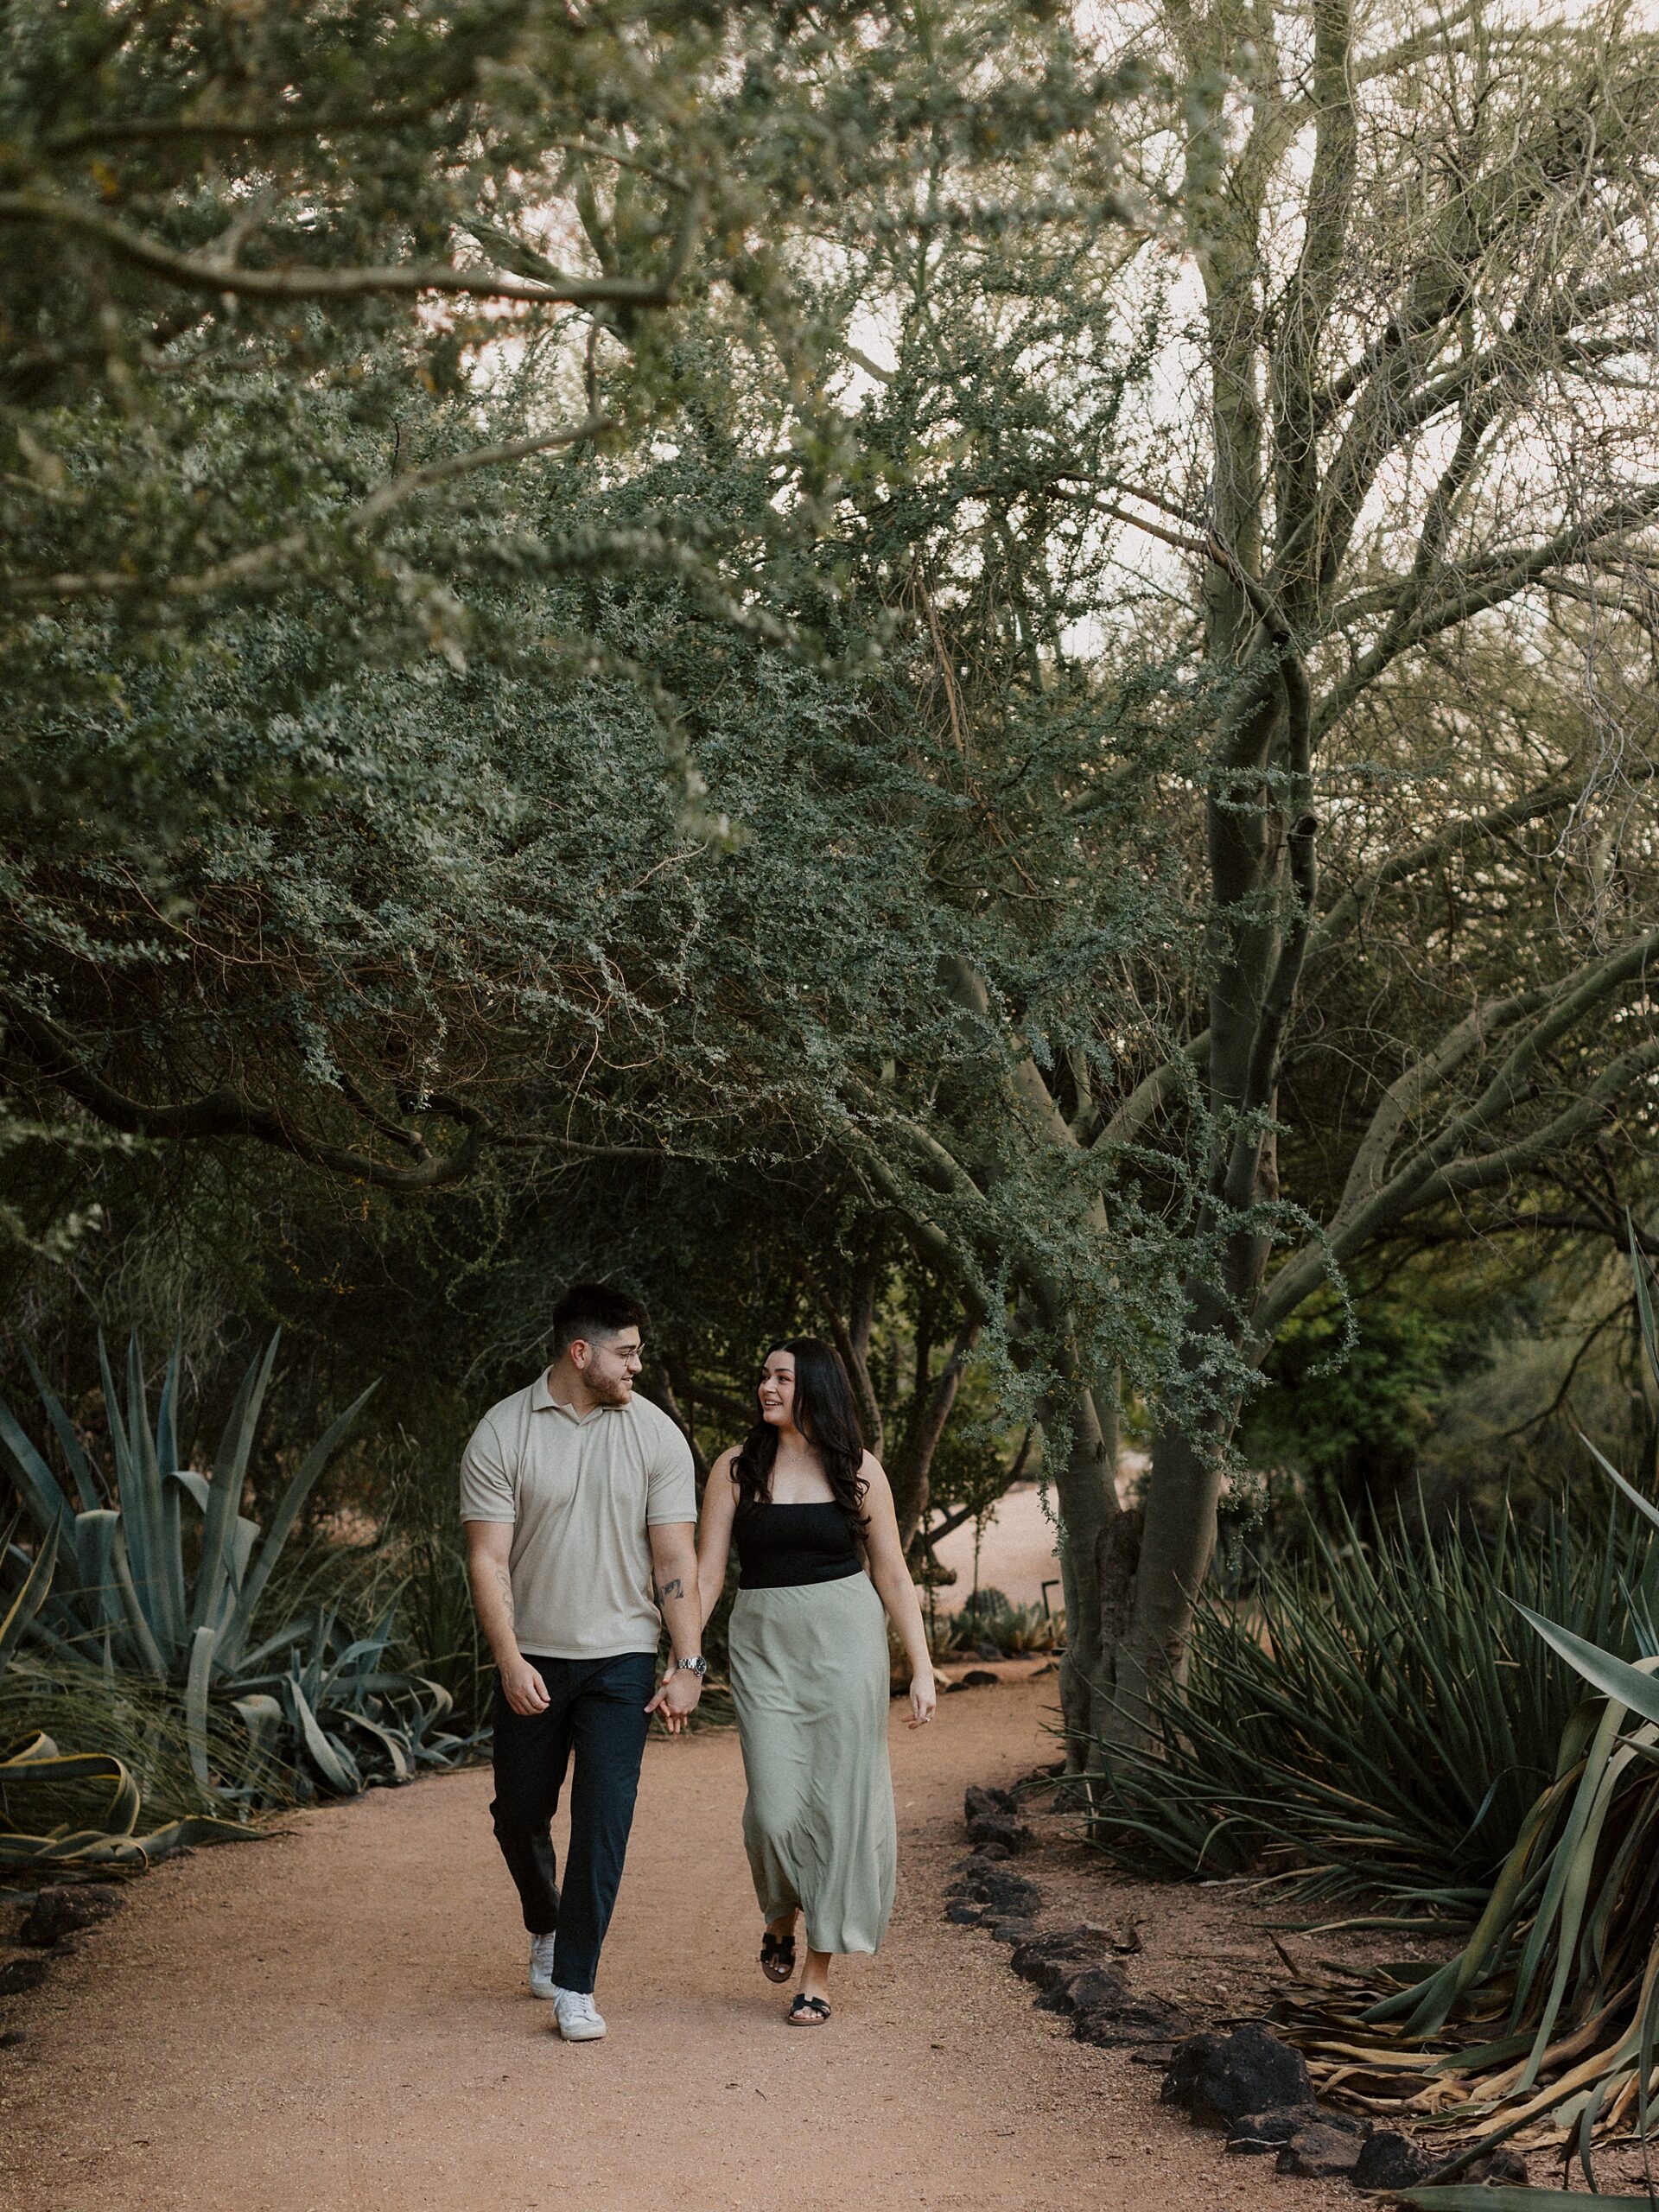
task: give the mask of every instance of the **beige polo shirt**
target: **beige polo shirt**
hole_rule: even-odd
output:
[[[544,1372],[531,1385],[493,1406],[479,1422],[462,1458],[460,1488],[461,1519],[513,1525],[510,1566],[517,1642],[525,1655],[573,1659],[656,1651],[663,1620],[652,1599],[648,1526],[696,1521],[695,1476],[690,1450],[681,1431],[658,1408],[636,1395],[626,1406],[598,1408],[583,1417],[551,1397]]]

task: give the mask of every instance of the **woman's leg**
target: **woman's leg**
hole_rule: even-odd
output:
[[[805,1965],[801,1985],[802,1995],[829,2002],[829,1975],[832,1954],[814,1949],[808,1946],[805,1955]]]

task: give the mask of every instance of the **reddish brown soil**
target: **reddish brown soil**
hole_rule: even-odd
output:
[[[893,1747],[901,1833],[901,1902],[884,1953],[837,1969],[836,2018],[823,2031],[791,2031],[753,1961],[759,1931],[738,1834],[743,1783],[735,1736],[714,1732],[650,1748],[631,1859],[598,1992],[612,2031],[603,2044],[564,2047],[524,1987],[524,1941],[488,1828],[488,1776],[472,1770],[297,1817],[270,1843],[200,1853],[136,1885],[129,1908],[7,2014],[28,2040],[0,2056],[0,2199],[8,2212],[756,2212],[807,2206],[882,2212],[1353,2212],[1347,2187],[1282,2180],[1159,2107],[1157,2073],[1070,2041],[1061,2020],[1033,2011],[1000,1946],[940,1916],[946,1869],[961,1851],[963,1783],[1009,1781],[1046,1756],[1054,1678],[1015,1667],[1003,1686],[946,1698],[937,1726],[913,1737],[895,1719]],[[1192,1979],[1211,1986],[1220,1961],[1198,1956]],[[1103,1889],[1094,1916],[1119,1909]]]

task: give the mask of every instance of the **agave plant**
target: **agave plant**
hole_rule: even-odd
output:
[[[1596,2146],[1633,2129],[1645,2147],[1659,2081],[1659,1639],[1647,1590],[1625,1584],[1624,1595],[1637,1658],[1629,1661],[1523,1605],[1516,1610],[1595,1694],[1573,1713],[1561,1736],[1554,1776],[1533,1804],[1465,1947],[1445,1965],[1383,1970],[1384,1988],[1294,1996],[1287,2024],[1325,2094],[1375,2114],[1404,2115],[1446,2133],[1448,2174],[1499,2142],[1563,2145],[1580,2161],[1591,2191],[1567,2200],[1577,2207],[1640,2201],[1596,2195]],[[1493,2191],[1448,2183],[1408,2193],[1423,2206],[1491,2208]],[[1659,1367],[1647,1269],[1634,1253],[1642,1332],[1656,1381]],[[1659,1510],[1590,1446],[1617,1491],[1656,1526]],[[1548,2193],[1515,2192],[1514,2202],[1543,2207]]]
[[[436,1726],[449,1709],[444,1691],[387,1663],[391,1617],[365,1639],[344,1638],[330,1610],[310,1608],[262,1635],[259,1615],[279,1560],[315,1484],[375,1387],[371,1385],[328,1426],[286,1486],[267,1530],[240,1512],[240,1502],[279,1337],[245,1373],[209,1475],[178,1465],[180,1353],[168,1360],[151,1425],[138,1340],[129,1344],[124,1401],[101,1342],[99,1356],[113,1471],[113,1503],[93,1457],[33,1360],[29,1367],[68,1475],[61,1481],[10,1409],[0,1402],[0,1450],[39,1537],[71,1571],[35,1613],[29,1632],[54,1652],[113,1671],[137,1671],[180,1692],[199,1783],[212,1787],[209,1714],[216,1702],[237,1713],[267,1781],[283,1760],[328,1790],[357,1790],[370,1772],[403,1779],[419,1764],[451,1758],[462,1746]],[[15,1544],[8,1555],[13,1572],[32,1573],[31,1563]],[[245,1796],[254,1786],[245,1774],[230,1793]]]
[[[127,1764],[112,1753],[63,1751],[51,1737],[37,1728],[9,1743],[0,1734],[0,1866],[26,1865],[56,1869],[143,1866],[185,1845],[248,1835],[251,1831],[240,1824],[204,1814],[175,1820],[141,1836],[138,1833],[143,1796]],[[48,1593],[55,1566],[58,1535],[55,1529],[41,1541],[20,1587],[0,1616],[0,1675],[4,1672]],[[49,1807],[67,1793],[83,1793],[90,1787],[104,1795],[102,1815],[95,1826],[22,1824],[43,1803]]]
[[[300,1745],[324,1786],[345,1795],[361,1789],[372,1771],[383,1767],[396,1782],[409,1781],[422,1764],[449,1764],[467,1745],[443,1726],[453,1712],[453,1699],[441,1684],[391,1665],[387,1656],[395,1626],[395,1609],[388,1609],[367,1635],[353,1638],[340,1626],[335,1608],[323,1606],[285,1649],[282,1668],[248,1680],[248,1689],[258,1684],[272,1751],[281,1734]]]

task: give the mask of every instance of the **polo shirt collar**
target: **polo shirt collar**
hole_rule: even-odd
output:
[[[588,1415],[580,1414],[571,1405],[554,1399],[548,1384],[547,1371],[544,1368],[537,1376],[531,1388],[531,1404],[532,1412],[555,1411],[574,1425],[582,1426],[596,1413],[617,1409],[603,1407],[596,1408]]]

